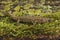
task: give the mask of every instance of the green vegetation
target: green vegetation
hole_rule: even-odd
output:
[[[45,5],[44,4],[45,0],[40,0],[42,1],[36,0],[38,1],[34,0],[3,0],[5,1],[0,1],[0,36],[5,36],[9,35],[7,36],[18,37],[22,37],[20,38],[24,37],[28,37],[35,38],[33,36],[38,34],[41,35],[55,35],[60,33],[60,11],[59,13],[60,10],[56,9],[59,11],[56,11],[55,8],[53,12],[52,9],[49,9],[53,7],[48,5],[49,6]],[[33,25],[25,23],[19,23],[18,25],[16,21],[13,21],[13,18],[12,20],[8,14],[9,11],[11,11],[13,15],[17,17],[18,15],[18,17],[21,16],[28,16],[26,15],[33,16],[38,16],[51,18],[53,19],[51,20],[55,19],[54,20],[53,22],[49,22],[41,24],[34,24],[36,25],[32,24]],[[56,8],[55,5],[54,7]]]

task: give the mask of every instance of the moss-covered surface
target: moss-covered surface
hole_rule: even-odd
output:
[[[2,0],[0,1],[0,40],[2,36],[3,40],[21,40],[21,39],[24,40],[25,38],[26,40],[42,40],[43,39],[43,40],[45,40],[45,39],[43,39],[43,38],[46,38],[46,40],[48,40],[48,39],[52,39],[52,40],[58,40],[54,38],[57,38],[58,36],[60,36],[60,10],[59,9],[57,9],[56,5],[55,7],[53,7],[55,9],[52,11],[52,9],[50,9],[51,8],[51,6],[44,5],[44,2],[46,2],[44,0],[41,0],[41,1],[39,0],[36,1],[36,0],[21,0],[19,1],[19,0]],[[38,23],[38,24],[36,24],[33,22],[33,24],[30,23],[28,24],[28,23],[17,23],[17,21],[14,21],[11,16],[10,17],[8,13],[10,13],[10,10],[13,15],[13,16],[19,17],[19,16],[41,16],[41,17],[45,17],[45,18],[53,18],[51,20],[54,20],[55,21],[47,22],[47,23]],[[56,36],[54,37],[54,36]],[[39,38],[40,38],[40,39]],[[41,39],[42,38],[42,39]],[[52,38],[53,38],[53,39]]]

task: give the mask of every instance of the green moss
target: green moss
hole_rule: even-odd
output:
[[[7,35],[12,35],[12,36],[20,36],[20,37],[28,36],[30,37],[36,34],[49,34],[49,35],[54,35],[54,34],[57,34],[60,33],[60,12],[55,12],[56,13],[46,12],[46,13],[41,12],[42,10],[41,9],[43,9],[43,7],[40,7],[40,5],[38,5],[38,4],[40,4],[40,3],[37,3],[38,7],[34,8],[36,3],[34,4],[34,0],[29,0],[29,2],[28,1],[22,2],[21,1],[20,2],[17,0],[15,2],[8,1],[8,2],[0,2],[5,5],[4,7],[5,7],[4,10],[0,10],[1,12],[3,12],[3,13],[0,13],[0,16],[2,16],[0,20],[0,36],[3,36],[7,34]],[[35,25],[33,24],[32,26],[31,24],[24,24],[24,23],[20,23],[17,25],[16,21],[13,21],[10,17],[5,15],[6,12],[8,14],[7,12],[10,10],[14,12],[11,13],[16,16],[22,16],[23,15],[24,16],[24,15],[32,15],[32,16],[42,16],[42,17],[49,17],[55,20],[54,21],[49,23],[37,24]],[[12,6],[12,8],[10,8]],[[40,7],[39,9],[38,7]],[[30,8],[32,8],[30,9]],[[26,3],[25,2],[26,2]],[[42,4],[41,5],[42,5]],[[46,9],[47,10],[47,9]],[[2,18],[3,17],[3,18]]]

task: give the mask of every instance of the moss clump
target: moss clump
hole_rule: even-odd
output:
[[[3,9],[0,8],[0,36],[3,36],[1,37],[6,36],[18,37],[22,37],[20,38],[25,37],[29,37],[33,38],[33,35],[38,35],[36,34],[43,35],[52,35],[59,34],[60,32],[60,11],[59,13],[60,10],[56,12],[56,11],[57,10],[53,10],[55,11],[53,14],[52,11],[50,8],[52,7],[44,5],[44,1],[38,1],[40,2],[37,1],[36,3],[36,0],[31,0],[27,1],[27,0],[26,1],[22,0],[18,1],[20,0],[15,0],[14,2],[11,0],[10,1],[6,0],[7,1],[2,1],[0,2],[0,6],[1,6],[3,7],[1,8]],[[10,12],[15,16],[19,17],[20,16],[39,16],[47,18],[53,18],[50,20],[55,20],[50,22],[44,23],[39,23],[37,24],[33,23],[32,25],[27,23],[22,23],[22,22],[17,24],[17,22],[12,19],[9,15],[8,12],[11,13],[8,11],[12,11]],[[3,6],[2,5],[5,5]],[[32,17],[32,19],[33,19],[33,18]],[[39,21],[38,20],[38,22],[39,22]]]

